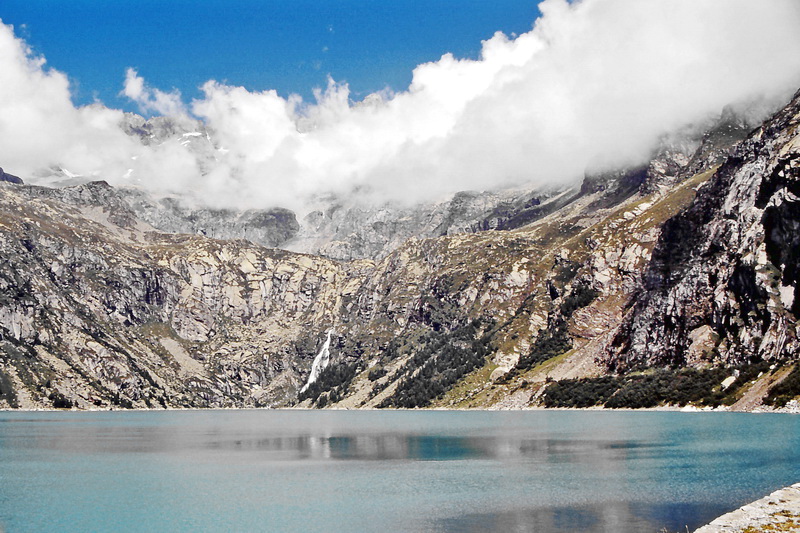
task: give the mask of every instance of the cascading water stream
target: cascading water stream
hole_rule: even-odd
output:
[[[329,349],[333,330],[329,330],[327,333],[327,337],[320,351],[313,361],[310,375],[309,375],[307,383],[301,388],[300,393],[304,392],[312,383],[316,381],[319,375],[328,365],[330,361],[330,351]]]

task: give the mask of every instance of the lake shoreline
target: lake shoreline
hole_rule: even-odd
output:
[[[708,524],[698,529],[693,533],[742,533],[746,531],[760,530],[779,531],[795,531],[800,525],[800,483],[795,484],[778,490],[760,499],[745,505],[733,511],[720,516]]]
[[[649,408],[616,408],[594,407],[583,408],[545,407],[531,407],[519,409],[489,409],[425,408],[413,409],[391,408],[365,408],[351,409],[341,408],[317,409],[298,407],[190,407],[146,408],[101,408],[79,409],[37,408],[33,409],[23,408],[0,408],[0,412],[127,412],[194,411],[337,411],[394,412],[398,411],[419,412],[429,411],[434,412],[529,412],[533,411],[552,412],[668,412],[693,413],[738,413],[761,414],[800,414],[800,403],[793,401],[785,407],[779,408],[767,408],[763,407],[745,410],[732,410],[727,408],[713,407],[700,408],[692,406],[661,406]]]

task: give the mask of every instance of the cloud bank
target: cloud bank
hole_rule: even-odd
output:
[[[127,68],[124,86],[122,94],[137,104],[144,113],[155,113],[160,115],[175,116],[187,115],[186,105],[182,102],[180,91],[174,90],[168,93],[147,86],[144,79],[138,75],[138,72],[133,68]]]
[[[347,85],[330,80],[310,104],[295,96],[283,99],[274,91],[257,92],[212,81],[203,84],[203,98],[185,103],[179,93],[150,88],[133,67],[127,71],[123,91],[144,113],[201,119],[211,133],[216,149],[201,163],[179,138],[154,146],[122,132],[123,113],[98,104],[77,108],[71,103],[67,76],[46,67],[8,27],[0,25],[0,165],[19,176],[32,176],[42,167],[55,166],[120,185],[138,185],[157,192],[190,192],[210,204],[245,207],[289,206],[300,210],[313,198],[329,194],[362,196],[374,200],[392,199],[410,202],[439,199],[458,190],[495,188],[508,185],[562,183],[580,179],[587,168],[600,164],[614,166],[644,160],[663,134],[719,114],[725,105],[755,98],[784,101],[800,86],[800,5],[796,0],[546,0],[531,31],[512,39],[500,33],[485,41],[478,61],[447,56],[415,68],[411,85],[401,92],[384,91],[352,103]]]

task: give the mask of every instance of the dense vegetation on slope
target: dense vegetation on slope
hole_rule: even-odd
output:
[[[321,408],[326,406],[328,402],[334,403],[338,401],[347,394],[350,385],[357,374],[362,370],[360,362],[343,362],[330,365],[321,371],[316,380],[312,383],[303,391],[298,394],[298,400],[303,401],[309,398],[312,403]]]
[[[598,296],[600,292],[584,284],[579,283],[563,298],[561,304],[551,315],[552,326],[546,329],[539,330],[538,334],[527,353],[521,355],[515,367],[503,377],[503,382],[507,382],[519,375],[550,359],[569,351],[573,345],[573,341],[568,332],[567,322],[577,310],[586,307]]]
[[[782,407],[789,401],[800,396],[800,363],[796,363],[788,376],[783,381],[772,387],[767,395],[764,399],[764,403],[771,406]]]
[[[770,362],[761,362],[740,366],[733,369],[717,367],[703,369],[687,368],[671,369],[657,368],[647,372],[618,376],[606,376],[559,381],[549,384],[544,393],[544,406],[551,407],[582,408],[600,406],[608,408],[646,408],[661,405],[672,405],[683,406],[690,403],[696,403],[705,406],[731,405],[737,400],[741,390],[762,374],[770,370]],[[725,388],[721,384],[726,377],[736,375],[736,379]]]
[[[415,408],[428,406],[432,400],[440,396],[465,375],[484,365],[491,350],[489,346],[490,335],[479,333],[485,325],[480,320],[476,320],[452,332],[432,333],[401,370],[400,374],[405,376],[399,383],[393,395],[382,402],[379,407]]]

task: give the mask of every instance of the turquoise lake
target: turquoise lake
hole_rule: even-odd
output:
[[[561,411],[504,412],[247,410],[241,411],[64,412],[0,412],[0,531],[308,531],[331,532],[374,531],[422,531],[647,532],[692,530],[719,515],[781,487],[800,481],[800,416],[773,414]]]

